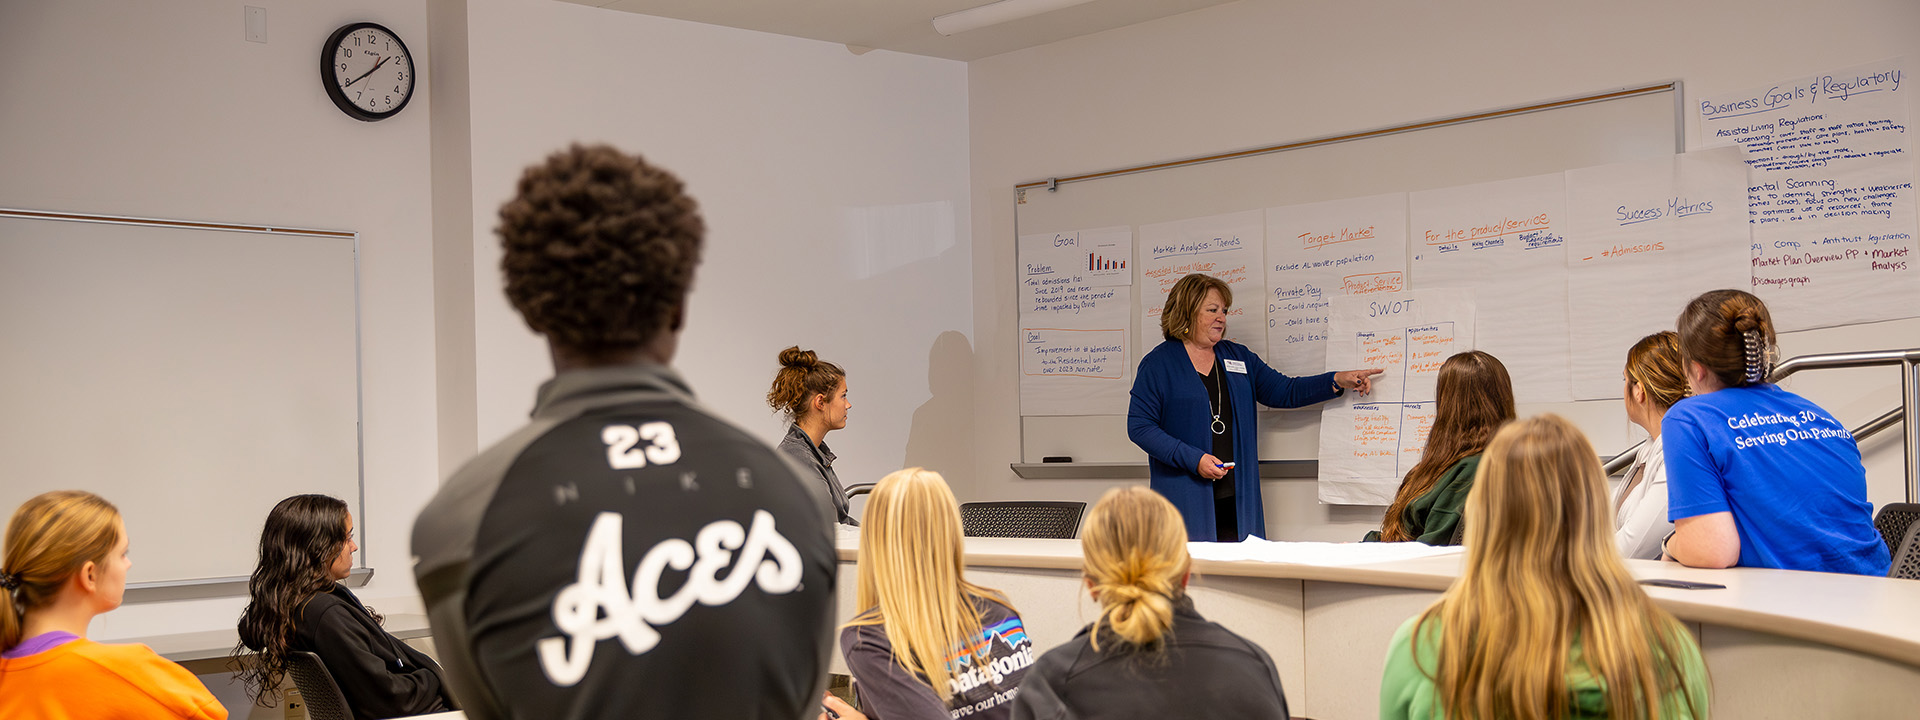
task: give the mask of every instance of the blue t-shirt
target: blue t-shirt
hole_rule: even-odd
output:
[[[1770,383],[1722,390],[1682,400],[1670,409],[1662,421],[1671,520],[1731,511],[1740,541],[1739,566],[1761,567],[1885,576],[1891,564],[1887,549],[1873,525],[1860,453],[1850,433],[1835,418],[1813,403]]]

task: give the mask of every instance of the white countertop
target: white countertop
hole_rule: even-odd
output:
[[[1627,560],[1628,568],[1640,579],[1665,578],[1726,585],[1724,589],[1689,590],[1646,586],[1645,590],[1661,606],[1684,621],[1740,628],[1823,644],[1920,666],[1920,581],[1863,576],[1752,568],[1716,570],[1689,568],[1671,562]],[[1195,561],[1193,569],[1198,574],[1332,582],[1441,591],[1447,588],[1460,571],[1461,554],[1340,567],[1254,561]],[[966,563],[971,566],[1079,570],[1081,559],[1078,540],[1046,540],[967,538]],[[841,562],[856,562],[858,535],[844,532],[838,539]]]

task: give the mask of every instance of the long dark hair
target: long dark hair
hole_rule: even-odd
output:
[[[1436,382],[1435,419],[1420,460],[1407,473],[1383,519],[1381,541],[1402,542],[1415,539],[1405,526],[1404,513],[1409,504],[1432,489],[1440,477],[1464,457],[1480,453],[1502,425],[1516,417],[1515,399],[1508,371],[1498,359],[1485,352],[1475,350],[1452,355],[1440,367]]]
[[[329,576],[330,566],[348,540],[348,507],[345,502],[329,496],[308,494],[291,497],[279,502],[269,514],[261,535],[258,562],[249,582],[250,601],[238,622],[240,645],[235,651],[236,657],[244,654],[240,648],[255,651],[254,661],[241,668],[239,675],[254,700],[270,707],[277,702],[295,623],[303,606],[317,594],[330,590],[335,583]]]

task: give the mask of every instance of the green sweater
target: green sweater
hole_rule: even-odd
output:
[[[1463,458],[1450,467],[1431,489],[1408,504],[1403,513],[1403,520],[1409,533],[1419,542],[1435,546],[1454,545],[1453,537],[1461,522],[1461,513],[1474,479],[1481,455],[1475,454]],[[1371,531],[1362,541],[1380,541],[1379,531]]]
[[[1438,689],[1429,673],[1437,674],[1441,623],[1436,619],[1423,627],[1417,664],[1411,640],[1417,616],[1403,623],[1391,641],[1382,679],[1379,716],[1383,720],[1431,720],[1443,717],[1443,705]],[[1662,698],[1661,717],[1673,720],[1691,720],[1708,717],[1708,677],[1698,645],[1687,631],[1676,629],[1683,676],[1681,686]],[[1603,683],[1585,668],[1582,649],[1577,639],[1570,651],[1567,685],[1571,694],[1569,719],[1580,720],[1611,718]],[[1700,705],[1690,712],[1682,693],[1691,694]]]

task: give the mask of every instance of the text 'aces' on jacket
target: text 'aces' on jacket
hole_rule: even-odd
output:
[[[755,438],[701,408],[678,373],[664,366],[647,364],[566,371],[542,386],[531,422],[469,462],[446,483],[420,516],[412,534],[417,575],[449,683],[469,718],[797,718],[815,715],[831,649],[835,570],[831,509],[820,489],[799,479],[790,461]]]

